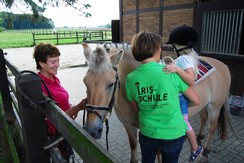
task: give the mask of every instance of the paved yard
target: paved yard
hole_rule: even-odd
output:
[[[70,94],[70,99],[71,103],[76,103],[86,96],[86,89],[83,83],[83,78],[87,70],[87,67],[75,67],[75,66],[86,63],[84,57],[82,54],[82,50],[83,50],[81,45],[62,45],[58,46],[61,52],[61,68],[59,71],[58,75],[63,85],[68,91]],[[209,163],[244,163],[244,141],[243,137],[244,133],[244,109],[240,116],[236,116],[230,115],[232,119],[232,124],[237,133],[242,137],[238,139],[228,127],[228,136],[224,142],[218,139],[217,131],[214,137],[212,146],[212,150],[209,156]],[[130,150],[128,141],[127,136],[125,130],[122,125],[117,118],[114,111],[109,120],[110,129],[109,134],[109,150],[117,159],[123,163],[129,163],[130,159]],[[4,52],[8,52],[7,58],[21,70],[26,70],[26,69],[35,71],[35,64],[33,58],[32,59],[33,48],[18,48],[16,49],[4,49]],[[186,141],[182,150],[179,163],[186,163],[190,153],[190,147],[188,142]],[[196,135],[198,131],[199,121],[198,115],[189,120],[196,132]],[[103,135],[99,141],[106,149],[105,129]],[[82,125],[82,112],[80,112],[78,117],[76,121]],[[76,156],[76,162],[82,163],[82,159],[78,156]],[[139,156],[140,158],[140,149],[138,149]],[[68,68],[73,66],[75,68]]]

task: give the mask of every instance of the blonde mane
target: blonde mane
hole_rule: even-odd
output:
[[[106,51],[107,50],[103,47],[98,45],[96,49],[92,52],[88,59],[88,65],[90,69],[90,71],[92,71],[96,73],[100,74],[107,71],[111,69],[112,65],[111,62],[109,55]]]

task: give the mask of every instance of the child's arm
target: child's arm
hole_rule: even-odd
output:
[[[164,69],[166,70],[166,73],[171,73],[173,72],[178,73],[178,74],[187,84],[191,86],[192,85],[194,85],[194,75],[193,68],[190,68],[183,70],[181,68],[174,64],[168,64],[170,65],[166,65]]]

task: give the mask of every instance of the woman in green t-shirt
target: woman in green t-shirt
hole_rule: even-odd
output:
[[[161,51],[161,36],[157,34],[143,31],[135,35],[132,40],[132,53],[135,59],[142,63],[139,67],[128,75],[126,81],[126,92],[128,100],[131,101],[133,108],[138,111],[139,119],[139,126],[140,130],[139,137],[139,142],[141,147],[142,159],[142,163],[154,163],[156,154],[158,149],[160,150],[162,157],[162,162],[167,163],[177,163],[185,138],[187,126],[181,113],[179,102],[178,93],[181,92],[185,95],[195,104],[199,104],[199,99],[195,91],[184,82],[176,73],[168,74],[162,71],[163,65],[159,64]]]

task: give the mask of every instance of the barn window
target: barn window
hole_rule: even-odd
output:
[[[243,38],[244,32],[243,22],[244,10],[232,10],[230,11],[212,11],[203,13],[202,31],[201,38],[201,52],[206,53],[231,54],[244,54],[243,42],[244,40]]]

